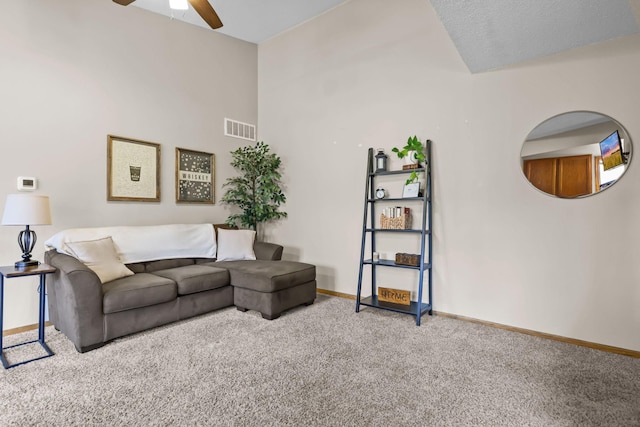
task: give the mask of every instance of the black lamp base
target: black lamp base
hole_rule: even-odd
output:
[[[24,269],[24,268],[36,266],[40,264],[40,262],[36,260],[30,260],[28,261],[18,261],[14,263],[15,268],[20,269]]]
[[[35,245],[37,238],[35,231],[31,230],[27,224],[25,229],[19,233],[18,240],[19,245],[22,252],[22,260],[14,263],[16,269],[24,269],[24,268],[36,266],[40,264],[37,260],[31,260],[31,253]]]

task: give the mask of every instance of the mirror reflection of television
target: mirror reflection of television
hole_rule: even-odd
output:
[[[616,130],[600,142],[599,145],[603,163],[604,170],[612,169],[623,164],[622,146],[618,131]]]

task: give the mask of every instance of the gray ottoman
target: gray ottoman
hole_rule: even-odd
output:
[[[234,289],[234,304],[240,311],[255,310],[260,312],[263,318],[270,320],[278,318],[283,311],[301,305],[310,305],[314,302],[316,295],[316,269],[314,265],[291,261],[279,261],[253,260],[251,261],[225,261],[208,264],[228,269],[230,274],[230,282]]]

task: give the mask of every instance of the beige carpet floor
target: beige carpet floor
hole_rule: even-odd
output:
[[[175,426],[402,426],[407,425],[470,426],[640,426],[640,360],[438,316],[424,316],[422,327],[416,327],[412,317],[365,308],[356,315],[354,301],[319,294],[314,305],[291,310],[275,321],[266,321],[254,312],[241,313],[233,307],[114,341],[97,350],[80,355],[62,334],[49,326],[45,336],[56,356],[0,372],[0,426],[56,425]],[[36,344],[7,352],[12,362],[41,351]],[[35,337],[35,331],[6,337],[5,346]]]

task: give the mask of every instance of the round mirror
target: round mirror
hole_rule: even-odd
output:
[[[532,185],[546,194],[563,198],[575,198],[588,196],[600,192],[614,184],[620,179],[629,166],[632,150],[631,140],[625,129],[611,117],[598,113],[586,111],[575,111],[558,115],[544,121],[531,131],[523,144],[521,155],[521,165],[524,175]]]

